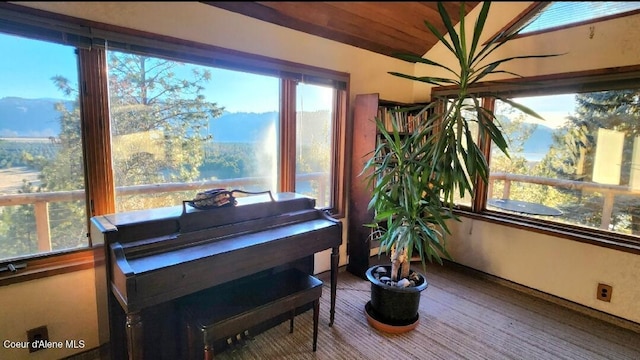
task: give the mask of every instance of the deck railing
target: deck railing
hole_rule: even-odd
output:
[[[627,186],[615,185],[610,185],[588,182],[569,180],[548,178],[536,176],[525,175],[505,173],[491,173],[488,185],[488,194],[492,194],[492,191],[495,181],[504,181],[502,199],[510,199],[510,191],[512,182],[544,185],[572,190],[579,190],[585,192],[601,193],[603,198],[602,211],[600,229],[609,229],[616,195],[635,196],[639,197],[640,203],[640,189],[633,189]]]
[[[489,180],[489,194],[491,194],[496,181],[504,182],[502,198],[509,199],[511,186],[513,182],[544,185],[575,190],[600,193],[603,197],[601,228],[608,229],[611,222],[611,218],[616,195],[635,196],[640,197],[640,189],[631,189],[627,186],[611,185],[569,180],[556,179],[525,175],[502,173],[492,173]],[[84,190],[0,195],[0,206],[12,206],[30,204],[34,205],[34,210],[37,240],[39,252],[51,251],[49,204],[57,202],[82,201],[86,199]],[[270,180],[262,177],[246,177],[240,178],[181,183],[150,184],[120,187],[116,187],[116,196],[124,196],[154,194],[164,194],[185,191],[193,191],[217,188],[224,188],[231,189],[240,188],[244,189],[263,184]],[[326,173],[309,173],[295,176],[297,181],[316,181],[318,186],[316,199],[327,199],[328,193],[328,185],[326,179]]]
[[[85,200],[85,190],[79,190],[68,191],[44,192],[0,195],[0,206],[34,205],[34,212],[38,252],[47,252],[52,250],[50,230],[49,204],[59,202],[81,201]],[[116,187],[115,192],[117,197],[124,196],[158,194],[165,194],[186,191],[208,190],[214,188],[239,189],[246,189],[252,186],[261,185],[269,182],[270,178],[260,177],[238,178],[181,183],[148,184],[131,186]],[[318,185],[316,197],[319,204],[328,199],[328,185],[326,179],[327,173],[310,173],[296,175],[296,181],[315,181]]]

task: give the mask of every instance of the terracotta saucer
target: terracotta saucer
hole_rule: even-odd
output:
[[[400,325],[392,325],[381,322],[380,320],[376,318],[369,301],[366,303],[364,311],[367,318],[369,324],[374,328],[385,333],[396,334],[404,333],[412,330],[416,328],[419,322],[419,314],[414,321],[408,324]]]

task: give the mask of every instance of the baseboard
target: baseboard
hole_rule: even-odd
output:
[[[583,314],[612,324],[636,332],[640,334],[640,324],[633,321],[616,316],[572,301],[525,286],[467,266],[447,260],[443,260],[445,266],[451,267],[464,272],[470,275],[487,280],[536,297]]]

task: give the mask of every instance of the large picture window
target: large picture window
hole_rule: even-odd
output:
[[[237,189],[249,191],[295,191],[316,199],[316,206],[344,217],[344,156],[347,104],[348,74],[187,42],[141,37],[126,30],[69,27],[74,33],[68,34],[34,16],[25,26],[3,13],[9,20],[0,24],[0,48],[11,49],[12,56],[3,57],[0,69],[0,253],[0,264],[24,265],[35,258],[46,273],[46,263],[56,262],[51,253],[88,249],[91,245],[87,231],[88,217],[107,213],[182,205],[182,201],[194,198],[197,192],[214,188]]]
[[[505,155],[491,142],[477,144],[488,159],[490,173],[487,185],[476,179],[474,198],[470,197],[455,199],[458,213],[529,230],[626,251],[635,251],[640,242],[640,91],[638,87],[640,72],[635,65],[611,73],[598,70],[518,79],[524,84],[515,84],[510,80],[476,85],[477,96],[483,99],[485,108],[493,112],[507,142],[509,157]],[[532,110],[545,120],[536,119],[500,100],[500,96],[508,98]],[[433,88],[432,97],[445,98],[455,89],[451,87]]]
[[[214,68],[148,56],[110,50],[109,55],[109,92],[110,98],[112,153],[116,193],[117,211],[123,211],[177,205],[194,197],[194,189],[224,188],[251,191],[278,191],[278,154],[279,94],[280,78]]]
[[[513,99],[529,107],[546,119],[541,123],[497,100],[495,112],[502,125],[509,143],[511,157],[507,158],[493,150],[488,198],[513,199],[556,208],[563,213],[554,217],[531,215],[551,221],[631,235],[640,236],[640,90],[635,89],[614,90],[517,98]],[[489,206],[489,210],[503,211]]]

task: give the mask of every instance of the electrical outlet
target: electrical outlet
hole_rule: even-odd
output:
[[[597,293],[596,295],[597,299],[602,301],[609,302],[611,301],[612,293],[612,286],[600,283],[597,288]]]
[[[43,341],[48,341],[49,339],[48,334],[48,330],[46,326],[41,326],[27,331],[27,336],[29,343],[29,353],[33,352],[38,351],[43,349],[43,347],[33,347],[34,342]]]

